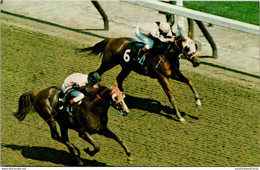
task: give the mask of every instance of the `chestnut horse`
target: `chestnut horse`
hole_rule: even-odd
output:
[[[139,65],[134,65],[133,62],[129,62],[131,58],[134,58],[134,55],[130,56],[129,54],[131,50],[127,48],[129,44],[134,43],[134,39],[130,38],[108,38],[98,43],[91,47],[87,48],[75,48],[79,52],[89,51],[94,54],[103,54],[102,63],[100,67],[96,70],[101,76],[105,71],[109,70],[119,64],[121,65],[122,69],[116,79],[119,88],[123,92],[122,84],[124,79],[129,75],[132,70],[139,74],[151,77],[152,78],[156,78],[161,85],[167,96],[170,102],[174,108],[179,121],[184,122],[186,121],[181,115],[177,108],[176,103],[171,90],[169,83],[169,78],[170,78],[186,83],[191,89],[194,95],[196,102],[197,108],[200,108],[201,104],[200,98],[193,85],[191,80],[187,79],[179,70],[180,63],[179,62],[179,55],[182,54],[196,67],[199,65],[199,58],[196,51],[197,47],[195,43],[188,37],[183,37],[181,34],[180,36],[174,37],[173,41],[164,43],[155,41],[154,46],[146,55],[146,59],[143,66]],[[147,69],[147,72],[144,71],[144,65]]]
[[[50,128],[52,138],[66,145],[71,154],[75,157],[76,163],[78,165],[84,165],[80,157],[80,151],[73,144],[69,142],[68,133],[68,129],[73,129],[78,132],[79,136],[91,144],[94,148],[94,150],[90,150],[89,147],[83,150],[91,156],[97,153],[100,149],[99,145],[95,141],[90,135],[97,133],[106,137],[111,138],[117,141],[124,149],[128,157],[128,161],[132,160],[130,152],[123,142],[121,138],[114,134],[107,126],[108,121],[108,117],[107,113],[110,106],[111,105],[116,109],[122,112],[129,112],[128,108],[124,102],[122,93],[118,88],[114,86],[110,87],[100,84],[97,85],[100,87],[91,89],[91,93],[86,95],[82,101],[82,103],[75,108],[73,115],[73,119],[74,123],[69,122],[69,114],[62,110],[58,110],[58,98],[61,88],[57,87],[50,87],[38,92],[34,91],[27,92],[20,96],[19,101],[19,109],[14,115],[18,120],[22,121],[29,112],[34,108],[36,112],[40,115],[49,126]],[[57,121],[60,127],[61,137],[57,130],[55,121]]]

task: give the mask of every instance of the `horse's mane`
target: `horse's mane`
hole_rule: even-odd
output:
[[[91,99],[95,98],[97,94],[101,92],[107,88],[108,90],[112,90],[112,88],[102,83],[97,83],[98,88],[93,87],[88,85],[86,86],[89,90],[89,92],[85,93],[85,96]]]
[[[63,89],[59,86],[52,86],[48,88],[53,88],[58,90],[62,90]]]
[[[159,42],[161,43],[156,42],[154,46],[154,48],[152,48],[149,52],[148,50],[149,55],[154,56],[160,55],[164,55],[165,51],[168,49],[169,45],[173,43],[174,42]]]

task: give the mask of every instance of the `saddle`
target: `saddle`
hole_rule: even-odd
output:
[[[62,111],[63,111],[68,114],[69,120],[69,121],[72,125],[74,124],[73,117],[73,113],[76,109],[78,105],[78,104],[71,105],[69,102],[69,100],[73,98],[73,97],[69,95],[70,92],[76,89],[73,88],[73,87],[65,91],[65,94],[62,90],[59,94],[58,97],[58,109]],[[69,110],[66,109],[69,108]]]
[[[126,63],[137,64],[140,60],[141,59],[138,55],[138,51],[145,46],[145,44],[141,42],[133,41],[135,42],[131,42],[126,45],[124,54],[123,58]]]
[[[147,66],[145,66],[145,58],[147,57],[143,56],[138,56],[138,51],[144,47],[145,45],[144,43],[136,41],[132,41],[134,42],[130,42],[126,45],[125,50],[123,57],[125,64],[130,64],[132,68],[133,67],[141,67],[147,74],[148,70]],[[144,64],[142,64],[143,62]]]

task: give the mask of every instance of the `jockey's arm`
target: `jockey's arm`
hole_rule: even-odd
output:
[[[92,92],[94,91],[92,90],[95,90],[99,87],[96,85],[93,86],[87,85],[80,87],[79,91],[80,90],[82,93],[83,91],[85,95],[86,92],[88,94]]]
[[[161,33],[157,30],[152,30],[150,33],[153,38],[157,39],[162,42],[169,42],[167,41],[173,42],[174,40],[174,36],[170,37],[165,37],[162,35],[159,34]]]
[[[171,41],[171,39],[170,38],[166,38],[161,35],[161,36],[154,37],[154,38],[159,40],[160,42],[164,42]]]
[[[166,42],[166,39],[162,36],[160,35],[159,31],[152,31],[154,32],[150,32],[151,36],[155,39],[157,39],[162,42]]]
[[[165,38],[167,42],[174,42],[175,38],[174,36],[170,38]]]
[[[87,92],[85,93],[90,93],[91,88],[90,90],[91,87],[87,85],[86,86],[82,86],[79,88],[79,92],[80,91],[84,93]]]

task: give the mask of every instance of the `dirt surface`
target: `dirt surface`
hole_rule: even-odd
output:
[[[74,131],[70,131],[70,139],[81,150],[83,159],[86,166],[225,166],[259,166],[259,78],[259,36],[248,34],[216,26],[208,28],[218,47],[219,59],[201,58],[202,65],[195,69],[187,60],[181,60],[181,71],[193,81],[202,99],[202,110],[196,110],[192,94],[189,88],[181,83],[171,80],[171,86],[178,105],[188,123],[180,124],[170,108],[170,103],[157,81],[146,77],[131,73],[124,83],[125,92],[130,95],[127,99],[131,112],[127,117],[121,117],[119,113],[111,108],[109,112],[109,127],[123,139],[132,152],[134,159],[133,164],[128,164],[123,150],[116,142],[97,135],[93,136],[101,146],[101,151],[93,157],[88,156],[82,149],[91,146],[80,139]],[[110,19],[110,30],[104,32],[101,18],[91,2],[73,1],[16,2],[9,1],[2,3],[1,24],[1,166],[67,166],[72,165],[72,160],[65,146],[51,139],[50,133],[47,126],[36,113],[29,114],[21,124],[11,115],[11,111],[16,110],[19,96],[26,91],[39,90],[54,85],[61,85],[65,77],[74,72],[89,72],[98,68],[101,62],[100,57],[82,54],[77,54],[72,50],[71,46],[84,47],[92,45],[106,37],[118,37],[125,36],[134,37],[134,28],[138,23],[153,21],[164,21],[164,16],[155,11],[119,2],[100,2]],[[195,26],[195,39],[202,43],[201,56],[211,55],[210,47],[200,31]],[[107,84],[112,84],[121,68],[117,67],[102,75],[102,81]]]

